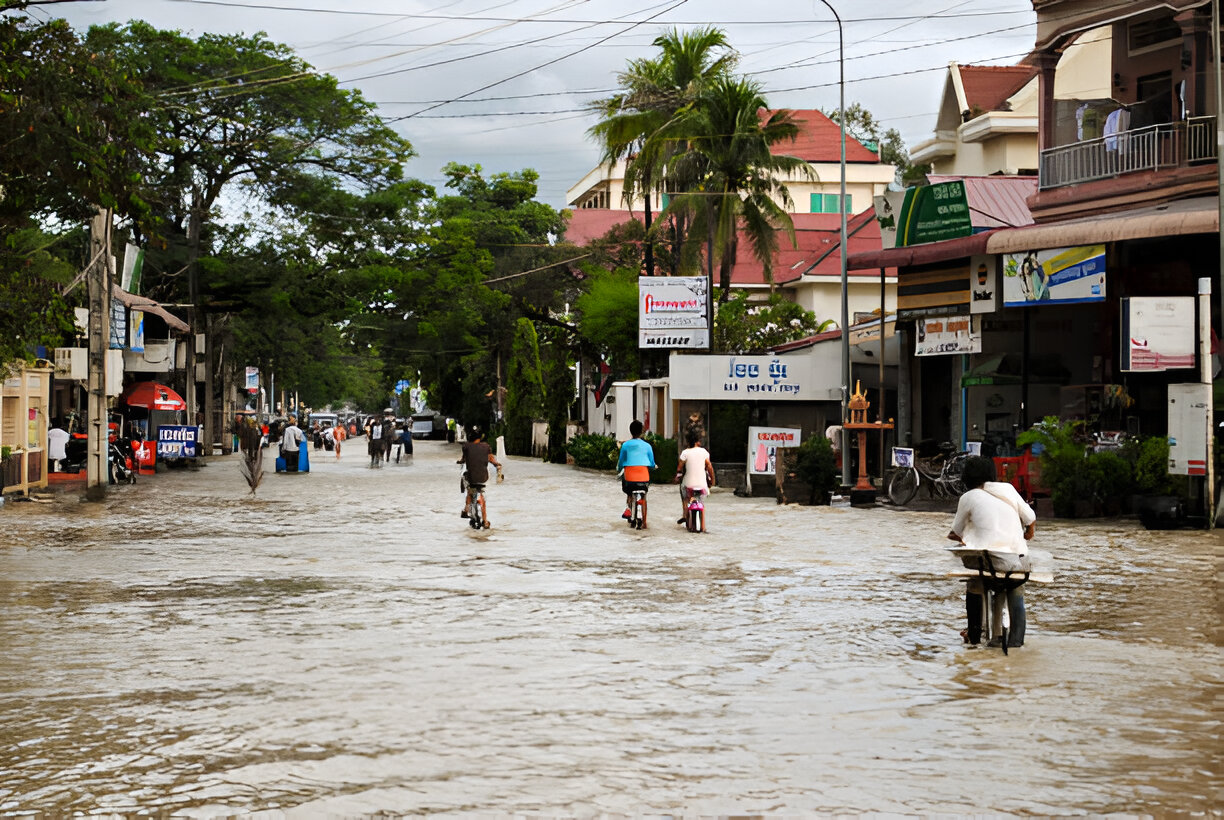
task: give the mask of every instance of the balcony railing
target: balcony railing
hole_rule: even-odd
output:
[[[1039,185],[1042,190],[1143,171],[1185,166],[1217,159],[1217,153],[1215,117],[1195,117],[1182,122],[1155,125],[1123,132],[1109,136],[1041,151]]]

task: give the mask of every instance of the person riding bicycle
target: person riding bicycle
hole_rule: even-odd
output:
[[[992,566],[998,571],[1027,572],[1031,568],[1026,541],[1032,540],[1035,530],[1036,515],[1011,484],[997,481],[994,463],[989,457],[973,456],[966,460],[962,478],[968,490],[961,496],[948,538],[973,548],[988,550]],[[1018,647],[1024,644],[1026,620],[1022,586],[1017,584],[1006,592],[1011,624],[1008,639],[1008,647]],[[968,627],[963,634],[966,643],[979,644],[982,628],[981,582],[973,581],[967,586],[966,607]],[[992,620],[994,634],[988,637],[988,646],[1000,639],[999,627],[1002,607],[1002,597],[996,599]]]
[[[644,427],[642,421],[634,419],[629,428],[632,437],[621,445],[618,457],[617,472],[622,474],[622,489],[626,496],[626,509],[622,515],[624,519],[632,519],[633,492],[638,491],[643,492],[641,529],[646,529],[646,515],[647,507],[644,495],[649,490],[650,475],[649,470],[657,467],[652,446],[641,438]]]
[[[701,431],[694,429],[687,434],[688,448],[680,453],[675,481],[681,482],[682,516],[676,523],[683,524],[687,521],[689,499],[696,493],[709,494],[709,488],[715,484],[715,476],[709,453],[701,444]],[[702,515],[702,532],[706,531],[705,515]]]
[[[461,518],[469,518],[468,507],[473,498],[479,499],[482,520],[486,529],[491,526],[487,514],[484,496],[479,492],[489,480],[488,464],[494,464],[500,476],[502,466],[494,456],[490,447],[482,438],[482,430],[474,425],[468,432],[467,441],[463,444],[461,457],[456,463],[467,465],[463,475],[466,491]]]

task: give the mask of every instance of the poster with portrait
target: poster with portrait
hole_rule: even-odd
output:
[[[1026,306],[1037,304],[1067,304],[1104,301],[1106,292],[1105,245],[1093,245],[1058,249],[1030,251],[1004,255],[1003,284],[1003,302],[1005,307]]]

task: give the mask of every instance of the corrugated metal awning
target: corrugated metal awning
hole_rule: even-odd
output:
[[[885,249],[855,254],[851,254],[847,260],[849,269],[856,270],[897,267],[928,264],[963,258],[986,252],[987,239],[994,232],[984,232],[969,236],[916,245]]]
[[[1163,205],[1044,225],[1037,225],[1013,229],[1001,229],[990,233],[985,248],[986,253],[998,254],[1106,243],[1137,239],[1205,233],[1219,233],[1219,197],[1202,197],[1176,201]]]

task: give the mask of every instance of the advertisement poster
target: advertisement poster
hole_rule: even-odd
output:
[[[1025,306],[1037,303],[1050,304],[1063,304],[1104,301],[1106,291],[1105,245],[1093,245],[1010,254],[1004,256],[1003,297],[1004,307]]]
[[[999,305],[999,294],[996,256],[976,255],[970,259],[970,311],[973,315],[997,312]]]
[[[980,321],[977,317],[962,315],[921,319],[916,322],[916,340],[915,355],[922,356],[980,353],[982,348]]]
[[[1183,368],[1193,368],[1196,364],[1196,319],[1194,297],[1132,297],[1122,299],[1121,320],[1122,325],[1121,334],[1122,345],[1120,367],[1123,372],[1152,372]]]
[[[257,367],[249,366],[245,368],[245,390],[252,395],[258,392],[259,386],[259,370]]]
[[[707,313],[708,281],[704,276],[690,277],[639,277],[639,348],[707,348],[709,343],[709,325]]]
[[[182,426],[162,425],[158,430],[157,450],[156,454],[158,458],[196,458],[198,450],[197,446],[200,436],[200,428],[196,426]]]
[[[776,454],[778,448],[797,447],[801,444],[801,430],[796,428],[749,427],[748,468],[750,475],[771,475],[775,474]]]

